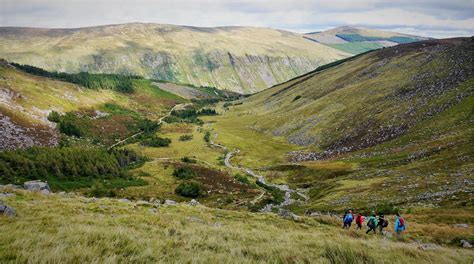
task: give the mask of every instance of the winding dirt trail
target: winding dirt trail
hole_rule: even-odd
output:
[[[181,104],[178,104],[174,106],[173,107],[167,114],[163,116],[158,119],[158,125],[160,125],[164,122],[163,119],[171,115],[172,111],[176,110],[178,108],[183,108],[191,104],[192,103],[185,103]],[[141,131],[128,137],[124,139],[119,141],[108,148],[108,150],[110,150],[115,147],[125,142],[130,139],[135,137],[141,134],[143,134],[143,131]]]

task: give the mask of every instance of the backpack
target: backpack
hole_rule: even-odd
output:
[[[357,224],[361,224],[362,222],[362,216],[357,216],[356,218],[356,222]]]
[[[368,227],[373,228],[375,227],[375,223],[373,218],[372,218],[368,221],[367,225]]]
[[[399,217],[399,226],[400,228],[405,227],[405,220],[401,217]]]
[[[347,222],[348,223],[353,221],[353,218],[352,213],[351,215],[350,213],[346,215],[345,222]]]
[[[388,226],[389,224],[388,220],[385,219],[382,224],[383,229],[384,228]]]

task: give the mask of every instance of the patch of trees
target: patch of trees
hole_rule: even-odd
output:
[[[49,180],[66,180],[77,181],[87,179],[121,178],[126,179],[131,178],[125,171],[131,166],[141,164],[145,159],[133,151],[125,149],[108,151],[101,148],[77,148],[73,147],[59,148],[34,147],[29,149],[0,152],[0,181],[6,183],[20,184],[28,180],[40,179]]]
[[[215,109],[208,108],[204,108],[200,110],[197,114],[197,115],[204,116],[213,116],[218,114],[215,110]]]
[[[200,116],[208,116],[217,115],[217,113],[214,109],[206,108],[199,110],[199,111],[193,108],[186,108],[188,109],[178,110],[173,110],[170,114],[170,115],[165,118],[164,121],[168,123],[190,123],[203,124],[202,120],[197,117]]]
[[[40,68],[29,65],[25,65],[14,63],[9,63],[19,69],[25,72],[35,75],[72,83],[80,85],[90,89],[109,89],[124,93],[133,93],[134,91],[132,79],[143,79],[139,76],[130,76],[114,74],[93,74],[85,72],[75,73],[54,72],[50,72]]]
[[[177,167],[173,172],[173,176],[178,179],[183,180],[175,189],[175,193],[184,197],[195,198],[206,195],[206,193],[202,184],[194,180],[193,180],[197,175],[195,171],[193,171],[191,167]],[[191,161],[191,159],[184,157],[183,159]]]
[[[205,192],[203,187],[199,182],[195,181],[187,181],[189,182],[184,182],[179,184],[175,189],[175,193],[184,197],[192,198],[196,198],[201,196],[205,196]]]
[[[193,135],[181,135],[179,138],[180,141],[189,141],[193,139]]]
[[[196,110],[192,108],[187,108],[189,109],[179,110],[173,110],[170,114],[170,115],[165,118],[164,121],[168,123],[190,123],[203,124],[204,122],[200,119],[198,118],[198,114]]]
[[[177,178],[183,180],[195,178],[196,174],[191,168],[185,167],[179,167],[181,168],[176,168],[173,172],[173,176]]]

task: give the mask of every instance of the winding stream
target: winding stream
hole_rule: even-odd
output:
[[[214,142],[210,138],[209,144],[215,147],[220,148],[227,152],[225,156],[224,162],[225,166],[232,169],[241,170],[257,179],[259,183],[267,186],[279,189],[285,193],[284,200],[282,203],[276,205],[274,204],[268,204],[261,210],[267,212],[272,211],[272,208],[281,208],[285,206],[289,205],[295,202],[295,200],[291,198],[291,194],[295,193],[305,199],[305,201],[309,199],[308,196],[296,190],[292,189],[287,185],[282,185],[267,183],[267,182],[264,176],[258,174],[254,171],[252,169],[238,166],[231,165],[231,160],[234,156],[240,152],[240,150],[229,151],[229,149],[225,146]],[[264,197],[260,194],[260,198]],[[217,137],[217,134],[214,135]]]

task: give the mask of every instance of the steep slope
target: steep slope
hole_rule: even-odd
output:
[[[474,87],[473,71],[474,43],[472,37],[441,40],[431,40],[401,45],[360,55],[340,64],[310,73],[259,93],[231,106],[223,116],[228,122],[247,125],[245,129],[257,131],[271,137],[285,137],[289,142],[301,146],[287,156],[288,160],[296,165],[268,168],[263,171],[277,181],[289,182],[295,187],[308,188],[311,199],[307,207],[330,209],[352,206],[367,206],[424,203],[446,204],[463,206],[472,204],[469,190],[472,186],[472,177],[474,169],[472,133],[474,129],[472,111]],[[245,128],[233,128],[238,133]]]
[[[388,47],[403,43],[408,43],[428,39],[428,38],[417,36],[386,31],[371,29],[362,27],[345,26],[321,32],[309,33],[305,34],[304,37],[326,45],[352,54],[358,54],[367,51],[384,47]]]
[[[186,100],[175,95],[162,90],[148,80],[138,79],[133,81],[134,93],[129,94],[108,90],[98,90],[88,89],[82,86],[26,73],[12,66],[4,61],[0,61],[0,129],[1,133],[0,150],[36,146],[54,146],[58,144],[59,138],[55,123],[48,121],[47,116],[53,111],[60,113],[74,112],[80,116],[87,116],[96,123],[95,128],[99,128],[103,131],[90,131],[98,134],[117,133],[116,137],[125,136],[129,131],[124,127],[129,124],[130,118],[125,116],[133,112],[139,113],[141,118],[155,119],[167,112],[173,105]],[[128,109],[125,115],[120,113],[115,116],[114,112],[120,112],[124,109]],[[119,124],[122,124],[124,136],[120,133]]]
[[[318,43],[307,41],[298,34],[279,30],[249,27],[229,27],[207,28],[154,24],[127,24],[71,29],[9,28],[0,28],[0,57],[15,62],[37,66],[48,70],[72,72],[84,71],[99,73],[121,73],[139,75],[144,77],[203,86],[211,86],[243,93],[255,92],[312,70],[318,66],[348,56],[349,54]]]

